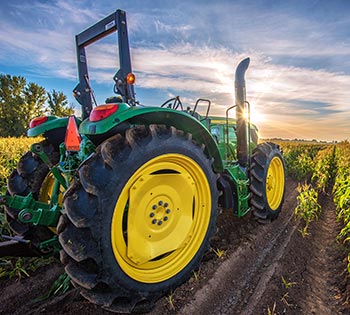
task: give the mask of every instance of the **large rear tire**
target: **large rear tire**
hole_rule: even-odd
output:
[[[63,248],[61,259],[69,276],[85,298],[111,311],[128,312],[149,310],[157,299],[189,278],[192,271],[198,267],[202,257],[209,245],[209,240],[215,229],[217,202],[216,176],[211,168],[211,162],[203,152],[204,146],[200,147],[191,140],[191,135],[164,126],[152,125],[148,127],[140,126],[126,130],[125,137],[119,134],[104,141],[97,149],[96,153],[79,168],[79,179],[73,182],[65,195],[64,205],[65,213],[61,218],[58,228],[60,242]]]
[[[268,142],[258,145],[254,150],[251,158],[250,177],[250,186],[251,196],[250,203],[254,215],[261,220],[272,220],[276,219],[281,211],[284,199],[285,187],[285,166],[283,157],[278,145]]]
[[[44,202],[49,202],[50,189],[52,189],[53,178],[49,174],[49,168],[38,156],[29,151],[21,157],[16,168],[9,177],[7,183],[7,194],[12,195],[26,196],[29,192],[33,194],[34,199]],[[18,221],[19,210],[6,206],[5,209],[7,220],[11,229],[15,234],[23,237],[28,240],[32,241],[34,245],[38,245],[42,241],[50,238],[53,234],[47,227],[35,226],[31,224],[26,224]],[[40,144],[52,163],[55,164],[59,161],[59,155],[58,150],[47,141],[43,140]]]

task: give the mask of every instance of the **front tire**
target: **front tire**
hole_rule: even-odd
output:
[[[277,218],[281,211],[284,199],[285,187],[285,166],[283,157],[278,145],[268,142],[258,145],[254,150],[251,158],[250,177],[250,187],[251,195],[250,204],[254,214],[258,219],[271,221]]]
[[[200,147],[193,142],[190,135],[185,135],[174,128],[167,128],[163,126],[153,125],[147,127],[141,126],[128,129],[124,137],[119,134],[108,139],[99,146],[95,154],[83,164],[79,170],[79,179],[73,183],[66,193],[64,203],[65,212],[59,225],[59,239],[63,249],[62,260],[74,284],[87,299],[112,311],[129,312],[149,309],[157,299],[189,278],[192,271],[198,267],[215,228],[217,201],[216,176],[212,170],[211,163],[203,152],[204,146]]]
[[[48,166],[36,155],[29,151],[21,157],[16,168],[9,177],[7,183],[7,194],[11,196],[17,195],[21,196],[25,196],[32,192],[34,199],[44,202],[49,203],[49,195],[51,192],[53,179],[50,175]],[[47,227],[35,226],[33,224],[23,223],[18,220],[18,215],[20,210],[5,206],[5,212],[9,226],[15,234],[21,236],[37,245],[42,241],[51,238],[53,234]],[[55,164],[59,161],[59,154],[56,148],[46,140],[39,143],[40,144],[52,163]]]

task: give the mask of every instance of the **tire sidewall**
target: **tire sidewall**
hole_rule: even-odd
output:
[[[105,188],[99,192],[99,207],[98,214],[100,225],[101,248],[100,248],[102,259],[102,271],[110,276],[108,285],[118,289],[120,285],[125,288],[136,293],[145,292],[159,295],[175,287],[187,279],[191,271],[197,268],[209,242],[209,238],[211,235],[215,225],[216,211],[216,194],[215,175],[211,169],[211,165],[201,149],[190,141],[187,141],[179,137],[171,137],[170,139],[161,141],[159,139],[155,139],[152,144],[141,146],[135,146],[126,160],[118,162],[118,176],[111,178],[110,182],[105,183]],[[111,223],[117,201],[125,185],[136,171],[147,162],[154,158],[164,154],[171,154],[171,153],[184,155],[195,161],[201,168],[206,176],[212,197],[211,212],[207,230],[204,238],[197,252],[187,266],[176,275],[162,282],[154,283],[143,283],[133,279],[125,273],[119,265],[117,261],[112,248],[111,233]]]
[[[272,220],[276,219],[281,211],[284,200],[285,192],[285,163],[281,152],[278,145],[270,142],[265,142],[260,144],[254,149],[253,154],[250,160],[250,172],[251,198],[250,200],[251,206],[253,210],[253,214],[260,220]],[[267,179],[268,173],[271,163],[274,158],[278,158],[281,163],[283,174],[283,183],[277,183],[279,184],[283,184],[283,188],[281,201],[278,207],[272,210],[268,202],[267,193]]]
[[[269,214],[270,218],[273,218],[277,216],[280,212],[281,211],[284,200],[285,194],[285,182],[283,184],[283,189],[281,201],[279,205],[275,210],[271,209],[271,208],[267,199],[266,189],[268,172],[273,158],[277,157],[281,162],[283,167],[283,174],[284,182],[285,180],[285,165],[283,157],[280,151],[276,145],[273,145],[272,149],[269,153],[266,158],[266,162],[264,170],[264,175],[263,188],[265,193],[263,194],[265,203],[266,204],[266,208]]]

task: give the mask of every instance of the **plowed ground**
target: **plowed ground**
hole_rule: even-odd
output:
[[[319,220],[311,225],[309,237],[303,238],[298,230],[302,227],[300,221],[295,221],[293,212],[296,205],[296,182],[288,179],[286,189],[286,197],[282,212],[278,219],[269,224],[261,225],[250,216],[240,219],[236,218],[228,211],[223,211],[218,218],[218,232],[212,241],[212,249],[205,257],[200,269],[193,273],[192,278],[166,297],[159,300],[151,314],[243,314],[248,315],[271,314],[315,314],[319,315],[340,314],[350,314],[350,282],[346,270],[345,250],[335,240],[340,227],[336,223],[334,206],[330,195],[321,196],[319,201],[323,209]],[[33,301],[46,292],[64,269],[58,263],[37,271],[28,278],[17,281],[13,279],[1,279],[0,284],[0,314],[110,314],[110,313],[86,301],[73,289],[63,295],[41,302]],[[219,258],[219,252],[224,254]]]

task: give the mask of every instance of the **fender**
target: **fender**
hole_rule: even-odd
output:
[[[205,144],[205,151],[208,156],[214,158],[213,165],[214,170],[218,172],[223,172],[223,165],[220,154],[214,139],[208,130],[202,123],[188,113],[167,108],[155,107],[150,107],[130,106],[124,103],[117,104],[118,108],[116,112],[102,120],[92,122],[88,118],[81,123],[79,129],[79,133],[87,136],[91,139],[97,138],[102,139],[98,136],[103,134],[110,135],[111,128],[118,130],[118,126],[133,125],[144,125],[157,124],[171,126],[192,134],[193,139],[197,142]]]

